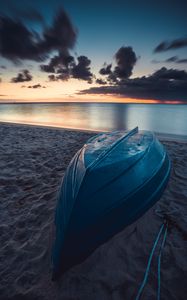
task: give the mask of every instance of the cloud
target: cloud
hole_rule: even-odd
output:
[[[53,57],[48,64],[44,65],[40,65],[41,70],[48,73],[55,73],[48,76],[49,80],[52,81],[64,80],[68,80],[71,78],[73,78],[88,81],[86,82],[91,83],[93,78],[93,75],[90,69],[91,61],[88,57],[82,55],[77,57],[77,61],[67,52],[61,52],[60,54]]]
[[[57,15],[55,17],[52,26],[46,29],[43,34],[44,39],[43,40],[40,46],[49,51],[50,50],[59,50],[70,49],[74,47],[76,41],[77,33],[65,11],[61,9]]]
[[[169,41],[164,41],[159,44],[154,50],[155,53],[160,52],[171,50],[174,49],[172,50],[179,49],[185,47],[187,47],[187,38],[180,38],[182,39],[177,39],[167,42]]]
[[[87,81],[89,83],[93,82],[92,81],[93,74],[91,73],[90,68],[91,60],[90,60],[85,56],[80,56],[77,58],[78,62],[78,63],[74,65],[71,71],[72,73],[72,77],[77,79],[81,79]]]
[[[115,56],[116,65],[112,71],[112,64],[104,65],[104,67],[100,69],[99,73],[102,75],[107,75],[106,79],[109,83],[114,84],[118,83],[122,80],[129,78],[132,74],[133,69],[136,63],[138,58],[136,56],[135,52],[134,52],[132,47],[128,46],[129,47],[122,47],[116,52],[114,58]]]
[[[108,82],[100,78],[98,79],[96,79],[96,83],[102,85],[108,84],[106,83]]]
[[[40,65],[40,67],[41,71],[49,73],[55,73],[55,69],[51,64],[50,62],[49,64],[45,64],[44,66],[44,64]]]
[[[61,70],[62,73],[58,74],[60,75],[53,75],[55,74],[48,75],[49,82],[50,81],[57,81],[61,80],[62,81],[66,81],[70,79],[70,77],[69,73],[65,68],[64,71]]]
[[[40,88],[47,88],[45,86],[41,86],[41,84],[34,84],[36,85],[29,86],[26,88],[31,88],[35,89]]]
[[[168,69],[163,67],[151,75],[130,79],[126,79],[117,84],[113,85],[97,87],[93,87],[89,89],[83,90],[79,94],[108,94],[117,95],[125,97],[135,98],[142,99],[169,100],[176,100],[187,101],[187,72],[175,69]]]
[[[30,81],[32,80],[32,76],[29,72],[29,70],[25,69],[26,70],[22,70],[22,72],[18,73],[18,74],[17,76],[12,78],[11,81],[13,83],[17,83],[21,82]]]
[[[27,29],[22,22],[15,20],[10,19],[12,18],[6,17],[0,17],[0,55],[16,63],[22,60],[28,59],[37,61],[41,61],[45,58],[44,51],[41,51],[39,45],[40,40],[38,36],[32,32]]]
[[[130,77],[132,74],[132,72],[133,68],[137,61],[137,58],[135,53],[132,48],[133,47],[121,47],[117,52],[115,55],[115,57],[117,65],[115,68],[114,72],[116,76],[117,77],[121,79],[125,79]]]
[[[49,81],[56,81],[59,80],[55,78],[57,77],[53,74],[49,75],[48,76]]]
[[[1,65],[0,68],[3,69],[7,69],[7,67],[3,65]]]
[[[159,79],[178,80],[187,80],[187,72],[183,70],[172,69],[168,69],[164,67],[163,67],[157,71],[153,73],[152,78]]]
[[[152,60],[152,63],[156,63],[154,64],[161,63],[173,63],[180,64],[187,63],[187,59],[184,58],[180,59],[182,58],[178,58],[178,56],[173,56],[165,60]]]
[[[181,63],[187,63],[187,58],[183,59],[179,59],[175,62],[179,63],[183,64]]]
[[[108,64],[110,65],[107,65],[100,69],[99,73],[102,75],[107,75],[111,74],[112,71],[111,70],[112,64]]]
[[[37,33],[28,29],[22,21],[16,19],[14,20],[7,16],[0,16],[0,55],[16,63],[27,59],[35,61],[44,61],[52,51],[64,51],[68,52],[75,45],[77,33],[72,24],[68,16],[62,8],[55,17],[53,21],[51,26],[49,26],[42,31],[40,35]]]
[[[74,64],[74,60],[73,56],[70,55],[68,51],[64,50],[65,51],[62,51],[57,55],[50,59],[49,63],[44,65],[45,64],[40,65],[40,67],[41,71],[49,73],[60,73],[60,71],[62,68],[66,68],[68,69],[73,62]]]
[[[46,86],[42,86],[41,84],[37,84],[33,85],[29,85],[29,86],[22,85],[21,88],[30,88],[28,89],[32,88],[34,89],[41,88],[46,88]]]
[[[173,62],[177,62],[178,61],[178,57],[177,56],[173,56],[165,60],[165,62],[170,62],[168,63]]]

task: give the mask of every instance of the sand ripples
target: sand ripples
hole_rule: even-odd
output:
[[[73,155],[92,134],[87,133],[14,125],[1,125],[0,130],[0,216],[0,300],[7,300],[53,299],[76,300],[134,299],[139,285],[142,280],[148,256],[154,240],[163,219],[155,213],[155,209],[170,213],[170,217],[173,223],[169,231],[163,255],[162,266],[162,280],[161,287],[162,299],[183,300],[187,292],[185,280],[187,276],[187,266],[185,261],[187,248],[187,144],[168,141],[164,143],[167,148],[173,164],[172,174],[167,188],[161,200],[139,220],[117,235],[107,243],[100,247],[82,264],[73,268],[62,277],[59,283],[52,283],[50,279],[50,261],[53,223],[57,192],[64,172]],[[156,261],[153,261],[152,270],[148,284],[144,294],[144,299],[154,299],[156,287]]]

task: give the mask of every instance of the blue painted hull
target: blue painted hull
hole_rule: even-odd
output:
[[[127,132],[118,131],[109,133],[102,133],[91,139],[78,151],[70,163],[66,172],[60,189],[55,218],[56,232],[56,237],[52,253],[53,271],[53,279],[57,278],[59,275],[74,265],[80,263],[87,257],[100,245],[105,242],[114,235],[136,220],[148,210],[160,197],[163,192],[169,178],[170,168],[170,162],[167,153],[162,145],[151,132],[145,131],[139,131],[137,127],[134,130]]]

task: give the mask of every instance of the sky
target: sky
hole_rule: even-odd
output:
[[[148,1],[142,0],[89,1],[83,0],[77,1],[63,0],[24,0],[20,1],[8,0],[0,0],[0,102],[19,101],[70,101],[145,102],[187,103],[187,0]]]

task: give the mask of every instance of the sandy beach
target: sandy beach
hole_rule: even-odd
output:
[[[135,299],[139,287],[143,279],[150,252],[163,220],[156,212],[168,215],[171,222],[162,255],[161,268],[161,300],[185,300],[187,296],[187,178],[187,141],[168,140],[160,137],[168,152],[172,162],[172,171],[168,186],[160,200],[143,216],[135,223],[125,229],[95,251],[87,260],[65,273],[58,282],[51,282],[51,248],[54,236],[54,214],[58,190],[67,166],[74,154],[94,133],[89,132],[58,129],[33,126],[6,124],[0,123],[0,300],[37,300],[57,300],[61,299],[66,300],[123,300]],[[141,299],[156,299],[157,283],[157,264],[158,250],[157,248],[153,259],[149,278]]]

